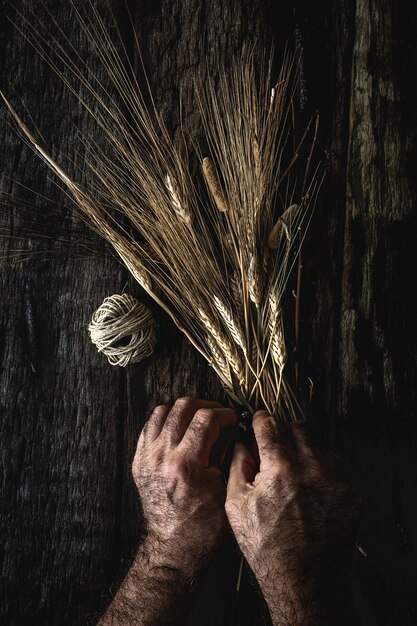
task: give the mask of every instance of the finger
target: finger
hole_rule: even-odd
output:
[[[223,406],[219,403],[213,401],[197,399],[197,398],[184,397],[177,400],[171,409],[167,417],[164,425],[162,434],[166,435],[171,444],[176,445],[181,441],[187,429],[197,410],[204,408],[219,408]]]
[[[144,426],[141,433],[141,437],[145,444],[152,443],[158,437],[162,430],[172,405],[168,404],[160,405],[154,408],[148,420]]]
[[[256,475],[256,465],[252,456],[245,446],[238,441],[235,445],[229,475],[227,487],[227,500],[232,499],[239,494],[249,485],[253,483]]]
[[[161,432],[165,421],[170,409],[170,405],[159,405],[153,410],[148,420],[143,427],[138,440],[132,464],[132,472],[134,477],[137,476],[139,470],[139,466],[144,453],[149,447],[151,443],[155,441]]]
[[[236,426],[238,422],[238,417],[236,411],[230,408],[208,408],[204,407],[197,410],[194,415],[177,449],[187,455],[191,460],[195,460],[203,467],[209,467],[210,453],[213,445],[219,437],[221,431],[226,428]]]
[[[260,467],[261,471],[273,468],[278,470],[286,468],[292,460],[294,450],[291,444],[291,439],[289,431],[285,424],[280,424],[266,411],[258,411],[254,416],[252,424],[258,448],[260,460]]]
[[[143,427],[138,440],[135,453],[132,464],[132,471],[134,476],[137,476],[139,465],[144,453],[157,438],[161,432],[165,421],[170,409],[170,405],[166,405],[159,405],[153,410],[148,420]]]

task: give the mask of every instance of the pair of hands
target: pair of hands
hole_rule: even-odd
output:
[[[320,613],[319,588],[321,573],[348,546],[353,545],[353,533],[360,514],[360,498],[352,487],[335,479],[334,466],[309,443],[304,422],[280,425],[264,411],[258,412],[252,421],[259,457],[259,469],[253,455],[239,442],[235,446],[227,490],[220,469],[210,465],[210,452],[222,429],[237,426],[238,418],[234,410],[215,402],[181,397],[172,407],[160,406],[155,409],[140,436],[132,468],[135,482],[140,494],[147,530],[144,546],[151,568],[168,570],[185,581],[191,581],[207,563],[214,552],[228,535],[230,525],[241,550],[259,583],[270,610],[274,623],[306,623]]]

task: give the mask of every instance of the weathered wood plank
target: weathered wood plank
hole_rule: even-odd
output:
[[[416,357],[415,302],[410,299],[410,278],[416,269],[416,201],[414,171],[416,160],[415,132],[417,95],[415,82],[411,78],[417,53],[412,33],[417,21],[415,5],[361,0],[324,6],[318,11],[312,3],[302,3],[309,84],[323,120],[321,138],[329,156],[329,170],[304,255],[304,346],[309,346],[304,372],[313,379],[315,392],[311,409],[316,429],[339,451],[352,478],[365,496],[365,514],[359,541],[367,548],[368,558],[358,560],[355,571],[358,586],[357,601],[363,624],[412,624],[416,621],[415,584],[416,562],[412,547],[415,543],[416,509],[412,485],[416,477],[415,371]]]
[[[346,423],[346,452],[351,458],[367,498],[364,532],[370,555],[361,576],[362,587],[378,624],[413,624],[417,618],[415,602],[416,592],[416,563],[412,548],[417,539],[417,514],[413,492],[417,474],[415,406],[416,388],[416,330],[413,321],[417,315],[416,301],[411,301],[409,278],[417,266],[416,237],[416,199],[413,169],[416,163],[415,131],[417,96],[415,81],[409,81],[415,67],[416,49],[414,39],[406,38],[411,23],[417,25],[417,9],[408,2],[404,7],[388,1],[369,2],[364,0],[357,4],[351,85],[344,254],[340,351],[340,385],[339,410]]]
[[[110,256],[89,255],[83,261],[53,251],[57,249],[53,236],[58,233],[75,242],[86,233],[70,220],[63,221],[65,197],[48,178],[48,171],[2,120],[0,131],[2,188],[30,203],[35,208],[7,208],[2,217],[2,235],[6,226],[14,236],[21,236],[25,227],[53,237],[49,241],[33,236],[27,244],[33,253],[31,260],[19,265],[1,266],[0,336],[2,366],[0,383],[1,501],[1,596],[0,623],[5,624],[77,624],[85,622],[81,616],[97,610],[102,596],[112,581],[112,572],[118,559],[113,543],[118,515],[118,437],[120,420],[124,419],[119,402],[120,374],[97,355],[89,342],[86,328],[92,312],[106,294],[121,290],[122,274],[119,264]],[[1,19],[1,82],[3,90],[22,96],[44,136],[65,151],[74,145],[74,123],[87,130],[81,111],[65,94],[62,84],[7,21]],[[69,16],[67,7],[54,3],[51,10],[81,51],[86,50],[86,42]],[[33,310],[33,334],[25,330],[29,299]],[[8,177],[20,180],[38,193],[37,197],[17,187]],[[25,13],[30,3],[19,2],[17,7]],[[1,250],[9,248],[8,239],[2,236]],[[31,335],[35,339],[36,349],[27,344]],[[42,194],[53,201],[43,201]]]

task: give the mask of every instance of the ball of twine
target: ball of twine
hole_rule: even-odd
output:
[[[105,298],[101,306],[96,310],[88,327],[91,339],[99,351],[105,354],[110,364],[124,367],[131,363],[138,363],[150,355],[154,350],[156,343],[155,323],[151,311],[142,303],[135,298],[127,294],[115,294]]]

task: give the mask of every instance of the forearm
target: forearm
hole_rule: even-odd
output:
[[[167,626],[177,623],[186,609],[191,584],[191,580],[172,567],[163,559],[156,559],[155,549],[145,541],[140,547],[133,563],[119,590],[97,626]]]

